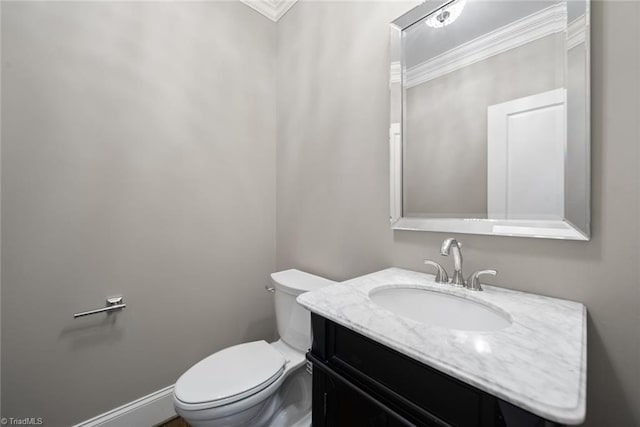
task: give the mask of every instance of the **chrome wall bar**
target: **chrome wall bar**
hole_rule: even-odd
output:
[[[103,313],[107,313],[109,314],[114,311],[123,309],[127,306],[123,301],[123,297],[114,297],[106,299],[106,306],[102,308],[76,313],[72,316],[75,318],[87,316],[95,314]]]

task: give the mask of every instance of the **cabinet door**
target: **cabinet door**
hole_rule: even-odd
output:
[[[313,379],[313,394],[314,398],[313,419],[313,426],[342,427],[402,427],[418,425],[395,414],[390,414],[385,406],[370,397],[366,397],[365,393],[354,390],[353,386],[349,386],[325,373],[315,369]]]

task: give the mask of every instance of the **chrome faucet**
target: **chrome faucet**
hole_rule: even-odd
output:
[[[441,249],[441,255],[448,256],[453,251],[454,267],[454,272],[450,282],[451,285],[458,287],[465,287],[465,282],[463,274],[462,269],[463,260],[461,252],[461,243],[453,238],[447,238],[443,243]]]

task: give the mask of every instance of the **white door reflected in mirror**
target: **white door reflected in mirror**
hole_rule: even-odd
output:
[[[564,160],[566,148],[565,127],[565,89],[557,89],[552,91],[529,96],[488,107],[488,115],[487,202],[489,219],[523,219],[562,220],[564,216]]]

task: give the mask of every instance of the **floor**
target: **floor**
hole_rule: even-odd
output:
[[[185,420],[180,417],[175,417],[165,422],[153,427],[191,427]],[[311,415],[309,414],[305,417],[290,427],[311,427]]]
[[[163,423],[156,426],[157,427],[190,427],[190,426],[185,420],[180,417],[176,417],[174,418],[169,420]]]

